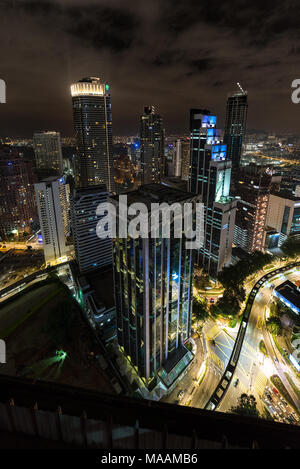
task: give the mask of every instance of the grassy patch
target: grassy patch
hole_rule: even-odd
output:
[[[284,373],[292,388],[300,400],[300,391],[297,386],[292,379],[288,373],[284,372]]]
[[[279,344],[275,335],[273,333],[272,335],[273,339],[276,346],[281,355],[284,357],[285,355],[283,350]]]
[[[237,323],[237,319],[235,318],[231,318],[233,319],[230,319],[228,323],[228,327],[232,328],[236,328],[235,327]]]
[[[38,312],[42,307],[43,306],[53,298],[62,290],[63,290],[64,286],[62,284],[57,286],[55,290],[45,297],[41,299],[41,301],[33,306],[27,313],[20,317],[21,318],[10,327],[1,333],[1,338],[6,338],[22,324],[26,321],[34,314]],[[40,284],[35,284],[38,285]]]
[[[265,344],[263,340],[261,340],[259,344],[259,348],[260,352],[264,354],[267,358],[268,355],[267,350]]]

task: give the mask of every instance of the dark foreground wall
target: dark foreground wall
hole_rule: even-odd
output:
[[[300,427],[243,417],[235,415],[190,408],[163,403],[129,398],[121,396],[113,396],[63,385],[38,381],[34,383],[30,380],[0,376],[0,447],[33,447],[52,448],[73,447],[121,449],[134,448],[165,449],[240,448],[300,448]]]

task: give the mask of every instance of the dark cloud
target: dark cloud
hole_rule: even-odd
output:
[[[154,104],[164,117],[167,131],[186,131],[188,123],[188,108],[197,105],[213,109],[220,117],[221,125],[224,114],[227,93],[234,90],[238,80],[249,93],[249,127],[297,131],[300,109],[290,101],[292,79],[299,78],[298,62],[300,47],[298,21],[300,10],[299,1],[257,0],[228,0],[224,3],[217,0],[40,0],[0,0],[1,77],[7,81],[8,100],[6,106],[0,106],[0,124],[3,133],[30,135],[35,129],[50,128],[60,130],[64,134],[73,134],[69,85],[83,76],[99,76],[111,84],[114,133],[138,133],[138,117],[145,104]]]
[[[79,40],[85,40],[97,49],[107,47],[117,52],[122,51],[131,47],[135,39],[138,26],[138,20],[131,14],[119,9],[107,7],[95,6],[82,7],[72,8],[67,11],[69,22],[66,31],[73,35]]]

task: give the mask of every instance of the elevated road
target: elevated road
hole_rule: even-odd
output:
[[[294,262],[267,273],[257,281],[250,293],[243,313],[241,323],[238,332],[231,354],[229,361],[219,382],[212,395],[206,404],[204,409],[212,410],[216,410],[225,396],[231,383],[238,364],[248,325],[250,322],[250,314],[255,301],[257,302],[257,296],[264,283],[279,275],[289,271],[295,267],[299,266],[300,262]],[[263,318],[261,318],[257,324],[258,318],[255,315],[256,324],[251,326],[252,333],[254,330],[255,342],[259,343],[259,339],[263,328]],[[250,386],[252,386],[252,375],[255,374],[257,375],[260,369],[260,365],[257,359],[257,363],[253,363],[252,359],[252,370],[245,368],[244,373],[250,377]],[[256,307],[261,311],[261,305]],[[257,353],[255,349],[253,353]]]

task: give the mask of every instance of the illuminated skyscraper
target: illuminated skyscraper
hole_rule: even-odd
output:
[[[25,159],[19,156],[18,152],[12,149],[8,146],[3,145],[0,149],[0,237],[4,239],[12,235],[21,234],[25,232],[30,232],[31,224],[37,221],[37,212],[34,197],[34,189],[33,184],[37,181],[32,162]]]
[[[105,185],[88,187],[75,189],[71,197],[71,218],[76,260],[81,273],[92,271],[111,264],[112,262],[112,242],[110,238],[102,239],[97,236],[97,224],[101,217],[97,212],[98,205],[107,202],[107,198],[109,194],[106,189]]]
[[[157,374],[162,383],[169,388],[186,368],[194,355],[183,346],[191,334],[191,320],[194,250],[186,248],[185,235],[181,238],[174,238],[174,225],[172,221],[169,239],[162,237],[161,228],[157,238],[152,237],[150,232],[147,238],[116,237],[113,241],[114,277],[118,342],[121,349],[148,385]],[[183,204],[198,199],[192,194],[158,184],[149,184],[127,194],[127,204],[142,203],[146,205],[150,214],[151,203]],[[115,196],[110,199],[118,207],[119,201]],[[120,218],[117,217],[117,234],[119,230]],[[127,224],[131,220],[128,216]]]
[[[191,109],[190,114],[190,172],[188,184],[189,191],[200,195],[204,206],[204,245],[198,252],[197,261],[198,265],[203,267],[214,278],[222,268],[230,264],[234,231],[236,204],[235,198],[229,196],[231,173],[231,161],[226,160],[226,145],[220,141],[220,133],[216,128],[216,116],[211,115],[208,110]]]
[[[159,183],[164,174],[165,170],[164,145],[164,132],[162,118],[161,116],[155,113],[155,108],[152,106],[145,106],[144,112],[141,116],[140,139],[141,170],[142,172],[142,184]]]
[[[36,161],[37,168],[42,169],[54,169],[60,177],[62,175],[63,169],[62,151],[61,146],[60,133],[52,131],[47,131],[45,132],[38,132],[34,134],[33,138]]]
[[[58,179],[54,177],[50,177],[39,183],[34,185],[35,189],[41,232],[42,232],[44,255],[46,265],[53,263],[62,262],[67,255],[67,249],[66,238],[70,231],[69,216],[69,185],[65,183],[64,178]]]
[[[247,110],[248,106],[247,101],[247,91],[240,90],[240,91],[228,96],[224,131],[224,142],[227,146],[227,159],[231,161],[233,169],[238,168],[240,163],[243,139],[246,130]]]
[[[114,191],[112,149],[112,123],[111,108],[110,89],[109,85],[105,83],[101,83],[99,78],[92,77],[85,78],[71,85],[71,89],[74,125],[77,142],[77,152],[75,160],[75,176],[76,186],[84,187],[102,184],[106,185],[108,191]]]
[[[238,173],[238,179],[236,182],[236,190],[235,195],[238,197],[234,240],[235,244],[250,253],[256,250],[264,251],[264,232],[266,224],[267,212],[272,179],[272,175],[266,171],[266,168],[250,164],[249,166],[241,167]]]

